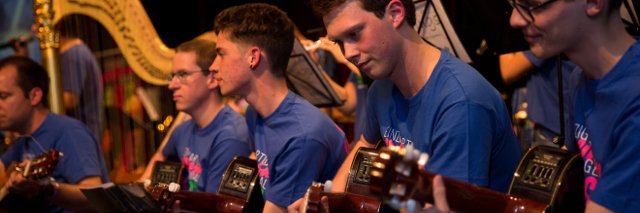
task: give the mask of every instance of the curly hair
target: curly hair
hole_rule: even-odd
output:
[[[328,14],[333,10],[348,1],[353,1],[351,0],[310,0],[312,7],[316,14],[322,17]],[[356,0],[360,2],[361,7],[365,10],[374,13],[375,17],[381,18],[383,17],[387,6],[390,0]],[[400,0],[404,6],[405,10],[405,21],[412,27],[416,24],[415,7],[412,0]]]
[[[293,46],[294,36],[294,27],[293,23],[283,11],[274,6],[262,3],[253,3],[230,7],[219,13],[215,20],[214,27],[214,31],[218,34],[222,31],[230,34],[230,40],[258,46],[266,51],[272,69],[272,73],[276,76],[284,76],[284,75]]]

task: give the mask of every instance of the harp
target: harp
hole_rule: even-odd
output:
[[[166,46],[159,37],[140,1],[116,0],[34,0],[34,8],[35,22],[42,52],[43,64],[48,71],[49,75],[52,80],[50,94],[50,109],[56,113],[64,113],[62,102],[62,88],[60,64],[59,60],[60,36],[54,27],[64,18],[72,16],[77,16],[100,28],[98,35],[94,34],[87,35],[101,37],[96,39],[99,44],[87,44],[92,47],[98,46],[106,49],[98,50],[91,48],[101,63],[102,77],[104,82],[105,106],[109,105],[107,99],[113,98],[114,94],[124,91],[130,96],[136,96],[140,85],[158,90],[162,90],[167,83],[164,77],[170,72],[172,58],[175,53],[173,49]],[[156,125],[144,116],[135,116],[130,113],[122,112],[123,106],[105,110],[107,115],[103,124],[107,137],[102,137],[102,147],[111,179],[115,182],[127,182],[133,180],[130,174],[135,174],[134,170],[144,169],[146,162],[155,151],[157,147],[158,139],[164,136],[162,132],[168,130],[173,118],[169,116]],[[107,86],[109,76],[127,75],[126,79],[132,79],[124,86]],[[141,111],[146,111],[140,100],[133,106]],[[76,30],[85,31],[87,26],[78,26]],[[101,34],[108,34],[110,38],[102,38]],[[159,100],[160,103],[171,102]],[[110,105],[127,105],[122,103],[117,104]],[[96,43],[90,41],[86,43]]]

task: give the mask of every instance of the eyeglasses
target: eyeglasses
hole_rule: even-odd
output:
[[[181,70],[170,74],[169,74],[165,77],[168,82],[170,82],[175,78],[177,78],[178,82],[182,83],[183,84],[187,83],[187,78],[193,74],[196,73],[203,73],[205,76],[210,74],[210,70],[188,71]]]
[[[533,12],[539,10],[548,5],[558,0],[549,0],[544,2],[540,2],[534,3],[532,5],[514,0],[509,0],[510,5],[514,8],[516,9],[516,10],[523,19],[528,22],[534,22],[534,19]]]

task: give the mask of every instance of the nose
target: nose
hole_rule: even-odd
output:
[[[209,68],[209,72],[210,70],[214,75],[215,76],[216,76],[219,70],[219,57],[216,57],[213,61]]]
[[[522,28],[528,24],[527,22],[514,7],[511,12],[510,19],[510,25],[514,28]]]
[[[358,65],[358,63],[360,55],[360,51],[357,49],[355,44],[353,44],[345,42],[342,46],[343,53],[346,59],[355,65]]]
[[[179,84],[178,80],[174,77],[170,79],[169,82],[168,88],[171,90],[175,91],[176,90],[179,88]]]

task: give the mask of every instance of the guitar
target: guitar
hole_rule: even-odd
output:
[[[545,187],[558,189],[562,187],[562,181],[546,182],[539,178],[534,180],[532,176],[545,177],[547,181],[552,180],[568,180],[563,177],[570,173],[569,170],[579,165],[577,160],[578,156],[569,154],[560,150],[549,152],[549,148],[540,146],[530,149],[522,159],[515,175],[509,195],[449,178],[443,178],[446,189],[447,200],[452,210],[458,212],[548,212],[559,211],[556,201],[543,200],[527,195],[526,191],[530,191],[534,187],[540,186],[538,181],[546,183]],[[435,174],[422,170],[426,164],[428,156],[410,147],[405,148],[393,147],[382,149],[371,170],[371,190],[383,196],[391,206],[396,208],[405,207],[412,211],[426,202],[433,203],[432,188],[432,181]],[[545,172],[532,166],[544,162],[539,159],[542,158],[557,163],[551,164],[546,162],[542,163],[547,166]],[[565,196],[549,195],[553,198]],[[558,193],[562,190],[549,190]],[[546,172],[553,166],[552,172]],[[535,192],[543,193],[542,189]],[[584,201],[581,206],[584,210]]]
[[[377,197],[377,195],[371,192],[369,187],[370,183],[370,169],[375,159],[379,155],[379,151],[377,149],[361,147],[357,151],[353,161],[352,162],[350,169],[348,180],[346,187],[346,192],[349,192],[357,194],[365,195],[373,197]]]
[[[50,150],[30,160],[25,161],[25,164],[18,164],[14,162],[8,167],[7,174],[14,171],[20,172],[25,179],[36,181],[44,185],[50,181],[49,177],[53,172],[59,160],[63,155],[61,152],[51,149]],[[39,201],[45,202],[44,194],[31,198],[11,192],[6,184],[0,189],[0,209],[10,212],[21,212],[30,211],[29,207],[33,207],[33,203]]]
[[[382,212],[382,202],[379,198],[347,192],[345,193],[333,193],[329,192],[331,186],[316,182],[313,182],[305,194],[304,201],[300,212],[313,213],[322,213],[327,211],[320,202],[320,201],[323,196],[328,196],[329,212],[336,213],[351,213],[355,212],[362,213],[375,213]]]
[[[329,184],[324,184],[315,182],[310,186],[305,194],[303,203],[301,208],[301,212],[308,212],[312,213],[325,211],[319,200],[324,196],[329,197],[329,206],[330,212],[359,212],[363,213],[384,212],[397,212],[383,204],[381,200],[370,190],[370,169],[374,160],[378,155],[378,149],[361,147],[357,151],[351,165],[345,193],[333,193],[329,192],[331,187]]]
[[[157,184],[146,187],[153,198],[160,204],[162,211],[169,212],[176,201],[180,201],[180,211],[203,212],[228,212],[232,213],[253,212],[261,212],[264,206],[264,202],[260,190],[254,190],[254,187],[258,185],[258,173],[256,161],[246,158],[236,156],[227,167],[223,176],[222,181],[216,194],[203,192],[199,192],[179,191],[179,185],[175,184],[178,188],[169,186],[173,184]]]

